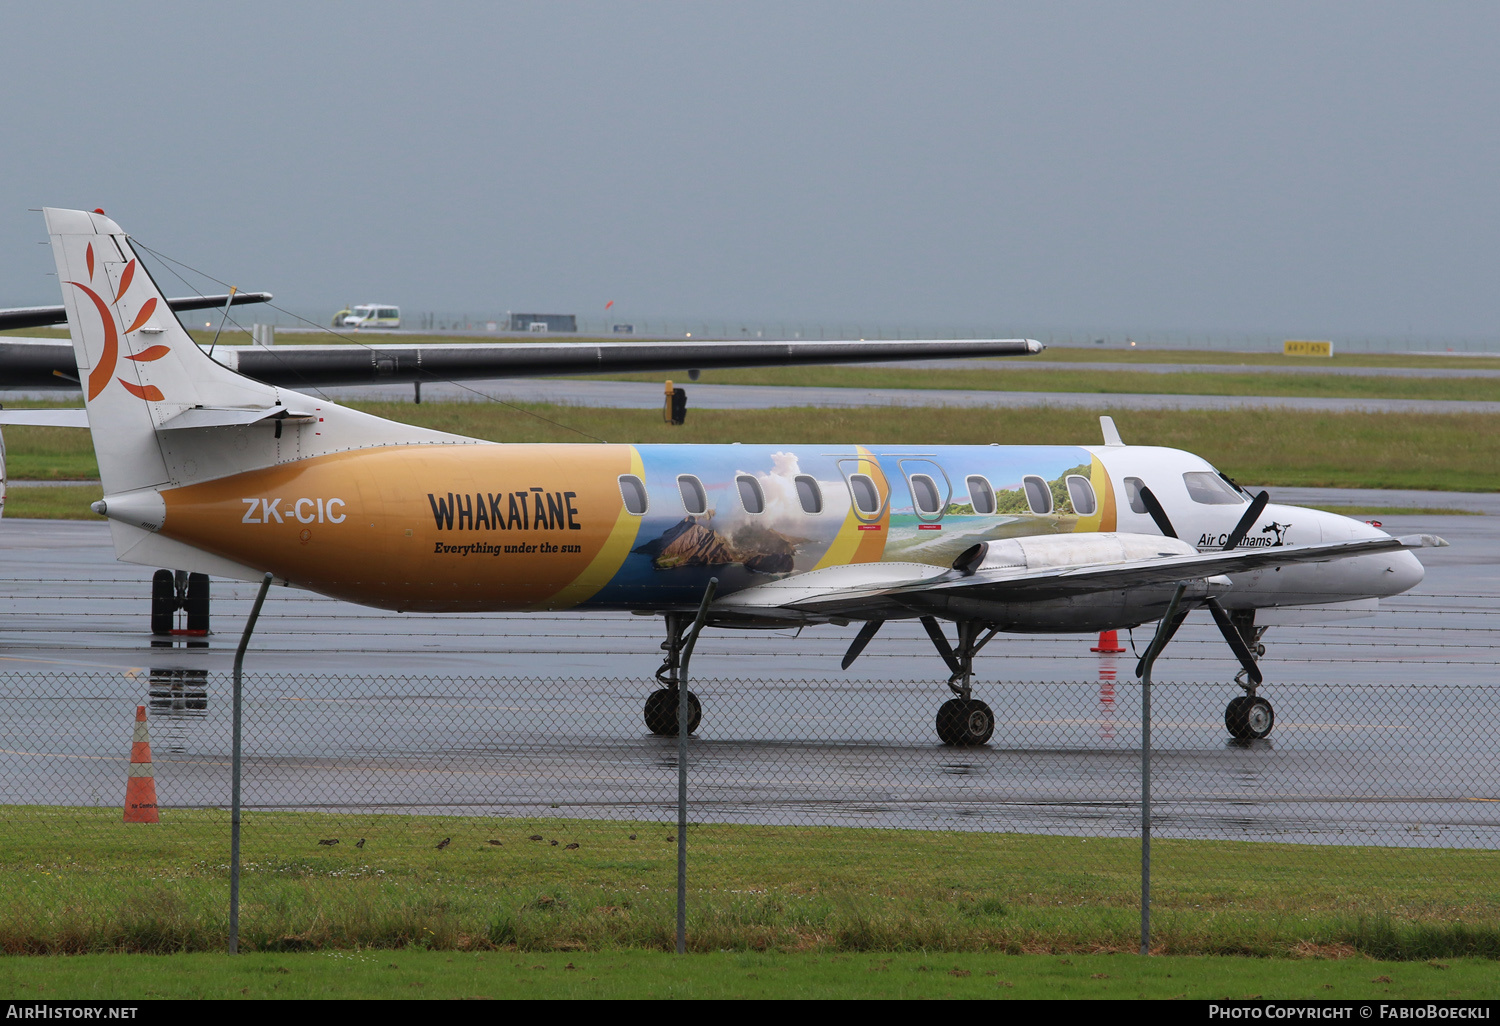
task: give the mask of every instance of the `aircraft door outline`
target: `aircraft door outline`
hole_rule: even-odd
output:
[[[877,461],[869,457],[856,458],[840,458],[837,464],[851,498],[851,508],[856,518],[864,523],[878,523],[889,509],[891,499],[889,485],[880,469]],[[878,504],[872,512],[868,507],[868,489],[873,489]],[[865,465],[876,472],[870,474]]]

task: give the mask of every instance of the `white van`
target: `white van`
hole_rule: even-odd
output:
[[[401,325],[400,307],[382,304],[361,304],[353,307],[343,317],[341,322],[342,326],[358,328],[370,328],[399,329]]]

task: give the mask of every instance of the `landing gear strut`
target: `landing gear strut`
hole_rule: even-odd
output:
[[[1228,621],[1243,646],[1244,652],[1236,651],[1245,667],[1234,678],[1246,693],[1231,700],[1225,709],[1225,725],[1231,736],[1238,740],[1252,740],[1266,738],[1274,725],[1274,711],[1270,701],[1256,694],[1262,678],[1256,665],[1258,658],[1265,654],[1265,647],[1261,640],[1267,628],[1254,626],[1254,610],[1236,610],[1228,613]]]
[[[941,742],[953,746],[975,746],[984,744],[992,737],[995,725],[994,713],[987,704],[972,697],[973,658],[997,633],[996,629],[985,624],[969,621],[958,621],[958,645],[956,650],[948,642],[936,618],[924,615],[921,622],[938,652],[953,673],[947,684],[956,697],[944,703],[936,715],[936,729]]]
[[[662,687],[649,695],[645,703],[643,714],[647,728],[655,735],[675,737],[678,731],[679,682],[684,635],[693,624],[693,617],[685,614],[668,613],[664,616],[668,636],[661,646],[666,655],[655,676]],[[701,703],[695,694],[688,690],[686,695],[689,708],[688,733],[695,731],[701,721]]]
[[[152,584],[151,633],[155,636],[169,637],[181,633],[196,637],[206,636],[210,629],[210,583],[207,574],[161,569],[154,574]],[[186,631],[175,630],[175,613],[179,610],[186,611]]]

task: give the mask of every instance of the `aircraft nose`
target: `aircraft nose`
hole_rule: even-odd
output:
[[[1392,554],[1388,563],[1387,582],[1390,588],[1389,594],[1398,594],[1407,591],[1421,583],[1425,576],[1425,568],[1417,557],[1410,551],[1403,551]]]

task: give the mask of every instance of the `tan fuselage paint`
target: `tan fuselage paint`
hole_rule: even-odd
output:
[[[528,446],[414,445],[361,450],[313,458],[194,485],[162,491],[167,510],[160,534],[252,567],[263,568],[294,585],[364,605],[402,610],[437,611],[552,608],[576,605],[608,582],[634,542],[636,519],[624,511],[617,478],[640,469],[639,457],[629,445]]]

